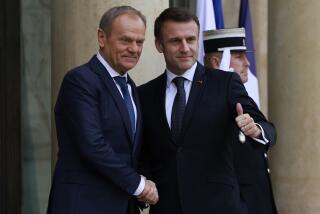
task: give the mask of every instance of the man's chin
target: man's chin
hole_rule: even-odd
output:
[[[189,69],[195,62],[192,60],[188,60],[184,61],[180,61],[181,68],[182,67]]]
[[[123,64],[123,67],[126,68],[127,71],[132,69],[136,66],[137,62],[138,61],[133,61],[135,62],[127,62]]]

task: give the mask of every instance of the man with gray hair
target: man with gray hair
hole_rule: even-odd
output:
[[[55,168],[47,212],[51,214],[86,214],[90,213],[99,214],[134,214],[139,213],[136,203],[136,199],[154,205],[158,200],[158,194],[155,184],[136,172],[137,158],[139,154],[141,139],[141,114],[139,100],[135,84],[127,73],[131,69],[137,64],[141,54],[145,37],[146,23],[145,17],[137,10],[129,6],[113,7],[102,16],[97,34],[100,49],[97,54],[93,56],[89,62],[68,72],[63,80],[55,107],[55,117],[59,148],[58,160]]]
[[[275,133],[269,134],[269,139],[267,141],[255,140],[249,137],[245,137],[241,131],[239,134],[239,141],[233,145],[234,160],[237,180],[238,180],[241,196],[246,205],[248,210],[248,214],[273,214],[277,213],[272,191],[270,176],[270,170],[268,167],[268,157],[267,152],[269,148],[275,144]],[[246,53],[247,52],[245,30],[244,28],[230,28],[226,29],[212,30],[204,32],[205,65],[211,68],[237,72],[243,84],[248,81],[248,75],[250,63],[247,58]]]

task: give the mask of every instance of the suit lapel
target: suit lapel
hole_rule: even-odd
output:
[[[156,90],[155,99],[160,103],[156,105],[159,109],[154,112],[160,112],[159,117],[160,118],[159,122],[163,125],[166,136],[167,135],[171,142],[169,145],[170,146],[174,149],[178,146],[178,142],[173,138],[170,127],[168,123],[167,117],[166,114],[166,97],[167,81],[167,77],[166,73],[165,73],[160,76],[157,92]]]
[[[109,91],[114,100],[119,111],[124,124],[125,124],[126,129],[132,143],[133,142],[134,142],[130,123],[129,114],[126,108],[126,106],[122,97],[118,89],[115,84],[113,79],[110,75],[105,68],[96,57],[97,56],[93,56],[89,63],[90,66],[95,73],[97,73],[102,80],[106,87]]]
[[[183,120],[183,125],[180,139],[182,140],[188,127],[190,123],[190,121],[196,108],[204,88],[206,84],[205,69],[202,65],[198,62],[195,72],[188,100]]]
[[[138,94],[135,83],[132,80],[128,74],[128,81],[131,86],[133,99],[135,104],[137,113],[136,118],[137,116],[136,123],[136,132],[135,132],[133,148],[132,153],[134,154],[138,146],[139,142],[141,129],[142,128],[141,111],[140,101],[138,95]]]
[[[160,112],[160,115],[161,123],[159,123],[164,125],[164,127],[165,131],[169,137],[172,141],[174,144],[174,140],[172,137],[171,130],[169,126],[166,114],[166,110],[165,103],[166,105],[165,99],[166,101],[166,96],[167,78],[166,73],[165,73],[161,75],[160,83],[158,89],[158,97],[160,98],[155,98],[159,100],[160,100],[160,104],[158,105],[159,111],[154,111],[156,112]]]
[[[161,76],[158,77],[155,89],[154,98],[153,96],[155,111],[153,111],[159,113],[158,117],[159,119],[158,123],[161,124],[161,129],[163,129],[165,135],[167,135],[171,142],[169,145],[172,146],[176,145],[176,144],[172,136],[170,128],[167,119],[166,114],[166,110],[165,103],[166,97],[167,77],[165,71]]]

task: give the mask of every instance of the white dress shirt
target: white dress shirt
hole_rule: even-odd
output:
[[[166,87],[166,93],[165,106],[167,121],[170,128],[171,128],[171,114],[174,100],[177,92],[177,88],[175,84],[172,81],[174,78],[179,76],[177,75],[172,72],[167,68],[166,69],[167,82]],[[186,95],[186,104],[187,104],[192,84],[195,71],[197,65],[197,61],[193,66],[180,76],[185,78],[184,85],[184,87]]]

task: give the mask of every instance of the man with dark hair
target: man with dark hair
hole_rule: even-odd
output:
[[[137,64],[143,47],[146,27],[145,17],[137,10],[129,6],[113,7],[103,15],[97,35],[100,49],[97,55],[93,56],[89,62],[68,72],[63,80],[55,107],[56,126],[59,146],[58,160],[56,166],[49,198],[48,213],[53,214],[103,214],[107,213],[118,214],[135,214],[139,213],[136,203],[136,199],[152,204],[156,203],[158,199],[157,190],[154,183],[136,172],[137,158],[139,154],[141,138],[141,115],[139,99],[135,85],[127,73],[131,69]]]
[[[247,94],[239,77],[236,73],[217,71],[204,67],[197,62],[199,25],[197,17],[185,10],[174,8],[168,8],[161,13],[155,22],[155,44],[158,51],[163,54],[166,64],[165,73],[138,88],[141,100],[144,123],[144,141],[141,154],[141,171],[145,172],[157,185],[160,200],[155,206],[151,206],[150,214],[194,214],[198,213],[237,214],[247,213],[246,208],[241,201],[238,185],[235,175],[232,146],[238,139],[239,127],[248,138],[262,138],[262,128],[267,139],[274,130]]]
[[[269,142],[255,140],[248,138],[241,139],[242,135],[240,132],[240,140],[234,144],[234,158],[236,174],[240,189],[241,196],[247,207],[249,214],[276,214],[277,212],[274,200],[270,177],[270,170],[268,167],[268,157],[267,153],[268,149],[276,143],[275,134],[273,139],[269,139]],[[246,53],[247,49],[246,44],[245,28],[230,28],[228,29],[222,29],[212,30],[204,32],[205,65],[212,68],[236,72],[240,77],[243,83],[247,82],[250,63],[247,58]]]

